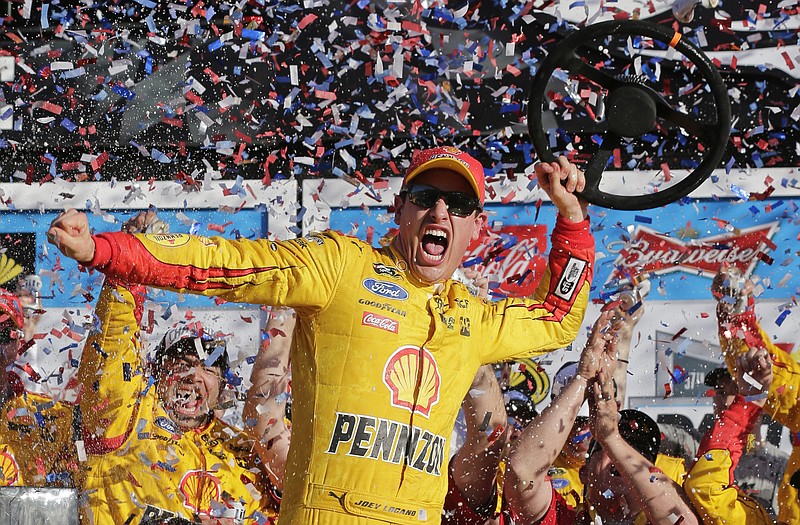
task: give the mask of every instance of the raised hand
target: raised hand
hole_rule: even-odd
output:
[[[751,348],[745,353],[737,356],[736,379],[739,393],[750,401],[763,406],[766,401],[766,394],[769,390],[772,380],[772,363],[768,351],[764,348]]]
[[[588,340],[579,360],[577,374],[584,378],[590,383],[600,370],[605,370],[608,374],[612,374],[616,366],[616,343],[617,339],[615,335],[616,326],[614,322],[616,311],[608,310],[600,313],[594,324]]]
[[[92,238],[86,214],[73,209],[68,209],[53,220],[46,234],[48,241],[59,249],[64,255],[84,264],[92,260],[95,252],[95,243]]]
[[[618,425],[618,408],[614,393],[613,381],[610,374],[601,370],[597,376],[597,381],[592,384],[592,390],[589,399],[589,410],[590,416],[589,421],[591,433],[595,439],[602,444],[619,432]]]
[[[539,185],[547,194],[559,211],[560,215],[571,222],[582,222],[587,216],[588,202],[574,193],[584,190],[586,184],[584,174],[564,156],[560,156],[557,161],[546,163],[541,161],[534,166]]]

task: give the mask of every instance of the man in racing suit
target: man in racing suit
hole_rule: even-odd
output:
[[[485,218],[482,212],[484,193],[483,167],[474,158],[452,147],[421,151],[413,160],[395,204],[399,235],[383,250],[331,231],[285,242],[234,240],[175,234],[162,235],[90,234],[86,216],[70,209],[53,222],[47,236],[64,254],[112,276],[149,285],[222,297],[226,300],[292,307],[298,316],[293,353],[293,439],[288,458],[280,520],[285,525],[391,522],[403,524],[438,523],[447,486],[448,441],[459,406],[480,364],[536,355],[570,344],[581,327],[591,281],[594,249],[585,203],[573,193],[586,185],[582,173],[563,156],[556,162],[536,165],[538,180],[560,212],[552,236],[548,268],[533,299],[509,299],[494,303],[472,297],[464,285],[450,280],[471,239],[477,238]]]
[[[773,377],[764,409],[772,418],[787,427],[794,437],[800,430],[800,410],[798,406],[798,394],[800,390],[800,365],[786,352],[772,343],[770,338],[760,327],[755,314],[752,282],[743,278],[736,268],[722,267],[715,278],[712,287],[712,294],[718,302],[716,310],[720,344],[728,368],[732,376],[736,377],[736,359],[752,348],[766,348],[773,365]],[[791,476],[800,468],[800,448],[793,439],[793,448],[778,493],[778,523],[800,523],[800,502],[797,491],[790,483]]]
[[[88,506],[82,509],[82,522],[96,525],[182,523],[188,520],[229,525],[267,523],[270,518],[269,500],[265,495],[266,477],[255,460],[252,440],[212,415],[224,383],[227,358],[221,339],[207,332],[197,323],[168,331],[161,343],[149,375],[141,351],[140,326],[146,289],[140,285],[124,285],[109,277],[103,285],[95,312],[99,327],[86,341],[77,378],[83,387],[79,400],[88,459],[81,489],[88,497]],[[126,222],[127,229],[141,231],[144,227],[130,227],[136,221],[153,222],[152,211]]]
[[[755,424],[759,421],[766,398],[765,392],[772,380],[772,364],[765,348],[753,348],[737,358],[737,380],[740,394],[736,395],[731,405],[716,418],[713,426],[704,437],[699,446],[696,459],[684,483],[685,492],[705,525],[719,525],[730,523],[753,525],[768,525],[775,523],[765,508],[734,485],[734,473]],[[749,374],[749,379],[745,380],[745,374]]]
[[[71,404],[46,396],[26,391],[22,381],[16,372],[9,370],[20,354],[25,342],[23,334],[26,327],[32,332],[31,325],[34,321],[24,315],[19,297],[0,287],[0,486],[72,486],[77,469],[76,447],[73,443],[73,408]]]

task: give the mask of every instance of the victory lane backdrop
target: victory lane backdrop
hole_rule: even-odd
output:
[[[732,199],[698,199],[691,204],[674,203],[659,209],[638,212],[591,208],[592,228],[596,243],[597,258],[591,299],[602,300],[630,278],[630,274],[645,274],[651,279],[653,295],[664,301],[710,300],[710,281],[723,260],[731,263],[756,280],[758,297],[764,299],[790,299],[800,288],[800,271],[790,271],[799,258],[791,248],[800,236],[800,226],[794,219],[795,201],[775,198],[745,204]],[[544,202],[537,211],[537,204],[486,204],[487,226],[481,242],[472,244],[464,260],[466,266],[477,266],[496,281],[491,293],[494,297],[526,295],[532,293],[545,266],[550,233],[556,212],[552,203]],[[332,208],[330,216],[330,227],[376,245],[395,225],[386,207],[370,208]]]

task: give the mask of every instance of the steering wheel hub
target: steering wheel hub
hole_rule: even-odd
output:
[[[652,130],[656,124],[657,110],[655,102],[645,89],[637,84],[628,84],[615,89],[609,93],[606,102],[606,115],[608,130],[618,136],[633,138],[639,137]]]

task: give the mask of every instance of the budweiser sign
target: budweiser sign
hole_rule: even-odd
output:
[[[370,326],[394,333],[398,333],[399,321],[370,312],[364,311],[362,317],[362,326]]]
[[[662,274],[677,271],[685,271],[713,278],[722,263],[737,267],[746,277],[751,274],[759,260],[771,260],[765,250],[775,248],[770,239],[778,229],[778,221],[742,230],[735,234],[726,234],[697,239],[686,242],[662,234],[643,226],[638,227],[628,245],[620,251],[615,262],[615,269],[608,279],[626,279],[633,275],[648,273]]]

